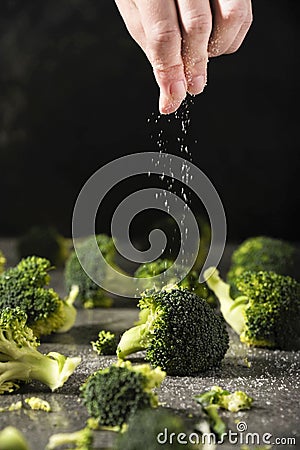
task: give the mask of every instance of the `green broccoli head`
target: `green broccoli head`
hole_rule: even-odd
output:
[[[41,257],[49,259],[54,266],[60,266],[64,264],[70,252],[70,240],[63,237],[54,227],[48,226],[34,226],[21,236],[19,238],[17,242],[17,250],[20,258],[24,258],[34,254]]]
[[[152,409],[148,408],[131,416],[128,422],[128,427],[124,433],[120,433],[116,440],[115,450],[141,450],[141,445],[148,450],[157,450],[161,446],[165,450],[182,450],[183,446],[182,441],[183,436],[181,433],[187,434],[186,424],[180,416],[164,408]],[[188,443],[183,447],[188,450],[195,447]],[[181,441],[178,441],[178,436]]]
[[[0,274],[4,271],[6,262],[6,259],[4,255],[0,249]]]
[[[241,341],[253,346],[275,348],[285,350],[295,350],[300,349],[300,332],[299,328],[300,310],[300,283],[291,277],[265,271],[251,272],[244,272],[236,281],[236,285],[241,295],[234,300],[230,295],[230,285],[221,280],[219,273],[215,268],[208,268],[204,274],[208,284],[218,297],[222,314],[227,322],[240,336]]]
[[[96,341],[91,342],[93,350],[97,352],[100,355],[112,355],[116,353],[117,345],[117,340],[115,334],[105,330],[101,330],[98,334],[98,337]]]
[[[211,306],[215,306],[216,302],[216,298],[213,292],[210,290],[205,282],[201,283],[199,281],[199,273],[195,270],[191,270],[185,277],[182,281],[177,284],[177,287],[181,289],[187,289],[196,294],[200,297],[206,300]],[[164,272],[171,267],[175,263],[171,259],[163,258],[158,258],[157,260],[147,263],[140,265],[135,272],[134,276],[138,278],[151,278]],[[155,286],[151,280],[146,284],[146,289],[155,289]],[[166,285],[176,284],[176,280],[166,279]]]
[[[31,328],[27,327],[27,317],[23,310],[19,309],[3,308],[0,312],[0,394],[12,391],[19,386],[18,381],[24,381],[37,380],[49,386],[52,391],[62,386],[72,373],[80,362],[80,357],[68,358],[56,352],[51,352],[46,355],[41,354],[37,349],[39,343]]]
[[[65,284],[68,291],[74,286],[77,285],[79,289],[78,297],[77,298],[85,308],[104,307],[110,307],[112,304],[112,298],[109,297],[108,293],[104,290],[89,277],[83,268],[79,260],[75,251],[72,251],[66,262],[64,274]],[[97,255],[94,255],[94,242],[95,238],[104,258],[111,266],[116,267],[114,262],[115,252],[115,246],[112,238],[104,234],[95,235],[86,238],[81,242],[77,244],[76,248],[77,252],[87,271],[90,275],[98,279],[99,275],[103,280],[106,275],[105,267],[101,268]]]
[[[50,438],[46,447],[46,450],[53,450],[59,447],[67,445],[72,444],[72,448],[79,450],[93,450],[93,443],[94,439],[92,430],[86,427],[85,428],[71,432],[67,433],[58,433],[50,436]]]
[[[18,265],[5,271],[0,277],[0,308],[8,307],[13,308],[18,307],[26,313],[28,324],[37,336],[49,334],[63,328],[65,332],[73,325],[76,317],[76,311],[72,306],[69,301],[63,301],[54,290],[46,287],[50,280],[49,272],[52,267],[49,260],[35,256],[31,256],[20,261]]]
[[[90,416],[96,420],[100,426],[113,427],[122,427],[128,420],[131,414],[134,414],[138,410],[148,407],[156,407],[158,404],[158,395],[154,393],[153,389],[160,386],[166,375],[160,368],[153,369],[147,364],[137,365],[133,365],[128,361],[124,362],[119,362],[107,368],[99,370],[92,374],[81,387],[81,391],[84,403]]]
[[[227,274],[227,282],[232,285],[234,295],[237,295],[238,291],[235,285],[236,280],[244,271],[272,271],[284,275],[292,275],[296,253],[293,245],[283,240],[264,236],[255,236],[247,239],[239,245],[232,255],[230,268]]]
[[[126,331],[122,336],[118,346],[117,353],[119,358],[123,358],[139,350],[146,350],[146,359],[155,367],[160,367],[170,375],[188,376],[197,374],[213,367],[220,365],[228,348],[229,339],[223,318],[217,315],[205,301],[186,289],[172,289],[168,291],[154,292],[152,296],[145,295],[139,302],[142,314],[138,325]]]

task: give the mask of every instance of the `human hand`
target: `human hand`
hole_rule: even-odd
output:
[[[130,34],[143,50],[152,65],[155,77],[160,89],[159,109],[162,114],[168,114],[177,110],[187,93],[195,95],[202,92],[206,84],[208,58],[235,52],[240,46],[252,22],[252,15],[251,0],[115,0],[118,8]]]

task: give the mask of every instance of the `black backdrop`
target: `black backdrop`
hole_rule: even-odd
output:
[[[1,163],[0,180],[1,203],[0,218],[0,235],[18,235],[34,224],[52,224],[63,234],[70,236],[73,205],[82,185],[95,170],[117,157],[140,151],[157,151],[162,129],[166,151],[182,155],[177,138],[180,134],[180,120],[174,117],[158,119],[158,91],[149,64],[141,50],[129,37],[113,1],[81,0],[2,0],[0,4],[0,159]],[[298,36],[297,28],[299,19],[296,1],[253,0],[254,23],[241,49],[235,54],[213,59],[209,62],[209,81],[204,93],[189,102],[189,128],[184,140],[192,159],[210,178],[221,196],[227,215],[229,239],[235,240],[262,233],[298,241],[299,175],[299,119],[299,74],[297,66]],[[110,201],[100,214],[99,231],[107,231],[114,201]],[[138,185],[136,181],[121,190],[128,193]],[[147,181],[140,179],[138,186],[146,185]]]

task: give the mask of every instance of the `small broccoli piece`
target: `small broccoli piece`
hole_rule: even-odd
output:
[[[204,409],[204,410],[208,417],[210,427],[211,427],[212,431],[218,435],[218,437],[220,437],[227,432],[227,428],[226,424],[223,420],[219,414],[219,412],[220,406],[216,404],[208,404]]]
[[[51,411],[51,407],[49,403],[46,401],[40,398],[36,397],[25,398],[25,404],[26,404],[33,410],[41,410],[46,412],[50,412]]]
[[[16,428],[12,426],[7,426],[7,427],[0,431],[0,446],[1,450],[30,450],[29,446],[23,434]]]
[[[64,274],[66,289],[70,290],[73,286],[77,285],[79,289],[78,300],[85,308],[108,307],[112,306],[113,300],[105,290],[100,287],[90,278],[82,267],[75,251],[72,251],[66,262]],[[84,265],[89,274],[96,277],[100,274],[103,280],[106,275],[106,269],[99,264],[99,261],[93,250],[95,236],[89,236],[77,244],[76,250],[81,260],[84,261]],[[115,246],[112,238],[104,234],[98,234],[96,238],[97,243],[105,260],[118,271],[123,272],[117,266],[114,261],[115,255]]]
[[[62,266],[68,257],[72,246],[72,240],[64,237],[53,227],[49,226],[33,226],[28,231],[18,238],[17,243],[17,250],[20,258],[25,258],[34,254],[35,255],[50,260],[52,265],[58,266]]]
[[[140,317],[140,324],[126,331],[122,336],[117,349],[117,356],[122,359],[139,350],[146,350],[146,359],[155,367],[160,367],[171,375],[185,376],[198,374],[210,368],[220,365],[228,348],[229,339],[223,318],[217,315],[205,301],[186,289],[172,289],[168,291],[155,292],[151,295],[146,293],[140,300],[139,305],[143,313]]]
[[[232,394],[230,391],[226,390],[219,386],[213,386],[210,391],[207,391],[194,397],[198,403],[205,407],[211,404],[217,404],[221,408],[225,409],[231,412],[235,412],[246,409],[250,409],[254,399],[243,391],[234,391]]]
[[[81,387],[81,391],[84,403],[90,416],[98,421],[99,426],[114,427],[122,427],[128,420],[130,415],[141,409],[148,407],[157,407],[158,403],[158,398],[157,394],[153,392],[153,389],[160,386],[166,375],[160,368],[153,369],[147,364],[133,365],[128,361],[124,362],[119,362],[107,368],[99,370],[92,374]]]
[[[45,450],[52,450],[65,445],[72,444],[72,450],[92,450],[93,446],[94,437],[93,436],[93,432],[86,426],[85,428],[75,431],[67,433],[60,433],[50,436],[48,443]]]
[[[155,410],[148,408],[142,411],[139,411],[135,414],[131,416],[128,422],[128,427],[125,432],[118,435],[115,445],[115,450],[141,450],[141,445],[148,450],[156,450],[161,447],[164,449],[182,450],[183,443],[178,442],[177,437],[182,438],[182,433],[187,434],[186,425],[181,417],[166,409],[162,408],[155,409]],[[195,447],[188,443],[183,446],[184,448],[189,450]]]
[[[227,426],[219,414],[219,409],[221,408],[233,412],[235,412],[246,409],[250,409],[250,408],[254,399],[242,391],[236,391],[232,393],[219,386],[213,386],[210,391],[207,391],[193,397],[201,406],[203,410],[208,416],[211,428],[220,438],[227,430]]]
[[[67,300],[62,300],[56,292],[52,289],[47,287],[50,280],[49,272],[52,267],[48,259],[32,256],[21,260],[16,267],[10,268],[0,275],[0,308],[10,307],[11,308],[20,307],[26,314],[29,325],[37,336],[49,334],[54,331],[68,331],[74,324],[76,317],[76,310],[73,304],[75,297],[74,290]]]
[[[245,272],[236,280],[236,284],[242,295],[233,300],[230,294],[230,286],[221,279],[217,268],[211,267],[205,271],[204,276],[209,286],[215,293],[219,300],[221,312],[226,321],[239,336],[241,341],[253,346],[275,348],[285,350],[295,350],[300,349],[300,331],[299,327],[300,311],[300,283],[291,277],[265,271],[253,272]]]
[[[232,295],[236,297],[239,293],[236,286],[236,281],[239,276],[246,271],[270,271],[284,275],[292,275],[295,262],[296,251],[293,245],[283,240],[264,236],[256,236],[247,239],[240,244],[233,253],[231,257],[231,264],[227,276],[227,282],[232,286]]]
[[[206,300],[211,306],[215,306],[217,300],[213,292],[210,290],[205,282],[201,283],[199,281],[199,273],[195,270],[191,270],[182,281],[177,284],[177,287],[183,289],[187,289],[196,294],[200,297]],[[142,264],[137,268],[134,274],[135,278],[151,278],[164,272],[172,266],[174,262],[170,259],[164,258],[158,258],[157,260],[150,262]],[[155,289],[155,286],[150,279],[149,282],[145,284],[145,288],[150,290]],[[166,285],[176,284],[176,281],[171,279],[166,279]]]
[[[0,274],[4,271],[6,262],[6,259],[4,255],[0,249]]]
[[[26,314],[19,308],[11,309],[6,307],[0,311],[0,394],[12,391],[19,386],[17,382],[22,381],[37,380],[47,385],[53,391],[62,386],[79,364],[81,359],[79,357],[69,358],[56,352],[51,352],[46,355],[40,353],[37,349],[39,343],[31,328],[26,325],[27,321]]]
[[[98,337],[96,341],[91,342],[93,350],[97,352],[100,355],[112,355],[116,353],[117,345],[117,340],[115,334],[110,332],[110,331],[101,330],[98,335]]]
[[[21,410],[23,405],[22,406],[22,401],[12,402],[9,406],[1,407],[0,408],[0,412],[16,411]]]

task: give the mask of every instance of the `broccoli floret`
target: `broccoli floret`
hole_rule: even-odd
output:
[[[213,386],[210,391],[207,391],[193,397],[201,406],[204,412],[207,414],[211,428],[219,437],[227,431],[227,426],[219,414],[219,409],[221,408],[231,412],[235,412],[246,409],[251,409],[253,398],[249,396],[243,391],[236,391],[230,394],[230,391],[226,390],[219,386]]]
[[[49,226],[33,226],[26,233],[18,238],[17,243],[17,249],[19,257],[24,258],[33,255],[45,258],[51,261],[52,264],[56,266],[62,266],[68,257],[72,246],[72,240],[64,237],[53,227]]]
[[[77,253],[72,251],[66,262],[64,274],[66,289],[70,290],[74,285],[78,285],[79,291],[77,299],[85,308],[108,307],[112,306],[113,300],[106,291],[97,285],[87,274],[83,268],[77,256],[78,253],[80,260],[84,262],[84,266],[89,274],[98,278],[99,272],[103,280],[106,275],[105,267],[102,268],[96,255],[94,255],[94,242],[95,238],[103,256],[108,263],[117,270],[121,271],[114,262],[115,254],[115,246],[112,238],[104,234],[87,237],[77,244],[76,248]]]
[[[94,438],[93,437],[93,432],[87,427],[76,431],[65,433],[60,433],[50,436],[48,443],[45,450],[52,450],[65,445],[72,444],[72,450],[92,450]]]
[[[215,293],[219,300],[221,312],[226,321],[239,336],[241,341],[253,346],[275,348],[285,350],[295,350],[300,349],[300,331],[299,327],[300,311],[300,283],[291,277],[265,271],[253,272],[244,272],[236,281],[237,287],[242,294],[234,300],[230,295],[230,286],[221,279],[217,268],[211,267],[205,271],[204,276],[209,286]]]
[[[47,385],[53,391],[62,386],[73,372],[80,362],[80,357],[69,358],[56,352],[51,352],[46,355],[39,352],[37,348],[39,343],[31,328],[26,325],[27,321],[26,314],[19,308],[12,309],[5,308],[0,311],[0,394],[10,392],[19,387],[18,381],[37,380]]]
[[[98,335],[98,337],[96,341],[91,342],[93,350],[97,352],[100,355],[112,355],[116,353],[117,345],[117,340],[115,334],[110,332],[110,331],[101,330]]]
[[[195,270],[191,270],[182,281],[177,284],[177,288],[187,289],[196,294],[200,297],[204,299],[213,307],[216,303],[216,298],[212,291],[210,290],[205,282],[201,283],[199,281],[199,273]],[[154,276],[161,274],[171,267],[175,263],[171,259],[163,258],[158,258],[157,260],[150,262],[142,264],[137,268],[134,274],[135,278],[151,278]],[[145,283],[145,289],[155,289],[155,286],[151,280]],[[171,285],[176,283],[176,280],[166,279],[166,285]]]
[[[132,365],[129,361],[112,364],[109,368],[99,370],[92,374],[81,387],[81,392],[83,397],[83,401],[91,417],[97,420],[98,426],[115,427],[122,427],[128,420],[130,415],[141,409],[148,407],[156,407],[158,404],[158,395],[154,393],[153,389],[160,386],[166,375],[160,368],[152,369],[148,364],[136,365]]]
[[[0,446],[1,450],[30,450],[29,446],[23,434],[16,428],[12,426],[7,426],[7,427],[0,431]]]
[[[4,271],[6,262],[6,259],[4,255],[0,249],[0,274]]]
[[[284,275],[292,275],[295,262],[295,257],[296,253],[293,245],[283,240],[264,236],[256,236],[247,239],[240,244],[233,253],[231,257],[231,264],[227,276],[227,282],[232,286],[232,295],[237,296],[239,293],[236,286],[236,280],[244,271],[270,271]]]
[[[169,374],[183,376],[194,375],[216,366],[220,365],[228,348],[229,339],[223,318],[217,315],[205,301],[193,293],[185,289],[172,289],[168,291],[154,292],[152,296],[145,295],[140,299],[139,306],[143,312],[140,316],[140,324],[126,331],[122,336],[118,346],[117,353],[118,357],[123,359],[134,352],[141,350],[146,350],[146,359],[155,367],[160,367]]]
[[[155,409],[155,410],[148,408],[131,416],[128,422],[128,427],[125,432],[118,435],[115,445],[115,450],[140,450],[142,445],[146,450],[156,450],[161,447],[164,449],[182,450],[183,444],[179,442],[177,438],[182,439],[183,435],[180,433],[184,433],[187,435],[186,425],[181,417],[166,409],[162,408]],[[188,443],[183,446],[184,448],[189,450],[195,447]]]
[[[62,300],[56,292],[52,289],[47,287],[50,280],[49,272],[52,267],[49,260],[35,256],[31,256],[20,261],[16,267],[10,268],[0,275],[0,308],[11,307],[9,308],[19,307],[26,313],[28,324],[37,336],[49,334],[54,331],[66,331],[72,327],[76,318],[76,310],[73,305],[75,295],[74,290],[67,300]]]

